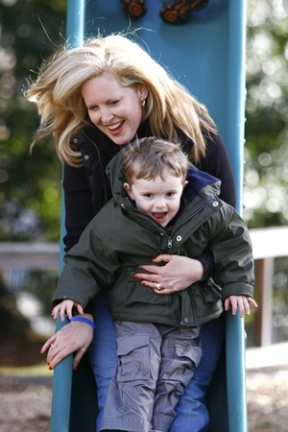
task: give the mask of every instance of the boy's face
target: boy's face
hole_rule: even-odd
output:
[[[126,182],[123,186],[131,199],[135,201],[137,208],[144,213],[148,214],[153,219],[158,222],[161,226],[165,227],[174,217],[177,213],[180,207],[180,202],[183,190],[187,182],[183,182],[183,178],[176,177],[166,172],[162,179],[160,175],[153,180],[141,179],[134,179],[130,187]]]

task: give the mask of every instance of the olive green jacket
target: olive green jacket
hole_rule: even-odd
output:
[[[234,208],[219,199],[220,181],[208,174],[193,168],[189,169],[187,179],[189,184],[185,191],[182,208],[169,231],[136,208],[123,190],[124,177],[121,164],[122,154],[118,153],[109,165],[107,171],[110,178],[113,197],[94,218],[84,231],[78,243],[65,256],[65,265],[53,298],[53,305],[66,298],[71,299],[85,307],[89,301],[97,295],[101,289],[105,289],[114,319],[121,320],[160,323],[179,327],[196,326],[218,317],[223,311],[222,300],[231,295],[241,295],[252,296],[254,272],[251,243],[247,227]],[[215,266],[215,273],[212,279],[192,284],[187,289],[166,295],[157,294],[149,287],[142,286],[140,280],[134,278],[140,264],[152,264],[151,259],[162,253],[181,255],[192,258],[202,254],[207,247],[213,255]]]

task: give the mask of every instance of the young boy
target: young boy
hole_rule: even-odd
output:
[[[116,328],[118,351],[118,364],[106,402],[101,430],[144,432],[155,430],[166,432],[172,423],[179,398],[190,381],[201,358],[201,344],[199,333],[201,324],[217,317],[223,312],[222,299],[227,311],[231,305],[234,314],[238,307],[249,313],[249,305],[257,306],[253,298],[253,261],[250,238],[245,224],[234,208],[219,200],[220,181],[213,177],[192,167],[178,145],[151,136],[136,142],[127,147],[110,162],[107,173],[110,177],[113,198],[95,217],[84,231],[79,242],[65,257],[66,263],[53,298],[54,308],[52,314],[56,319],[58,312],[63,320],[65,312],[71,320],[73,306],[81,314],[87,303],[105,287]],[[215,264],[215,273],[212,279],[193,284],[186,289],[172,294],[160,295],[150,287],[144,286],[133,276],[139,271],[138,264],[149,264],[152,258],[161,253],[169,253],[193,257],[200,255],[206,247],[212,252]]]

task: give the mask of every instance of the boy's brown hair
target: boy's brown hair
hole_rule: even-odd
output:
[[[187,157],[183,152],[179,144],[174,143],[154,137],[147,137],[136,141],[125,148],[122,163],[126,179],[130,185],[136,177],[137,180],[141,178],[149,180],[154,180],[159,174],[163,180],[164,174],[168,173],[176,177],[182,177],[184,182],[186,178],[187,172],[189,165],[189,161]]]

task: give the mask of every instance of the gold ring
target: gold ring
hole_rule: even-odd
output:
[[[161,290],[162,289],[162,285],[160,283],[156,283],[156,285],[155,285],[157,290]]]

